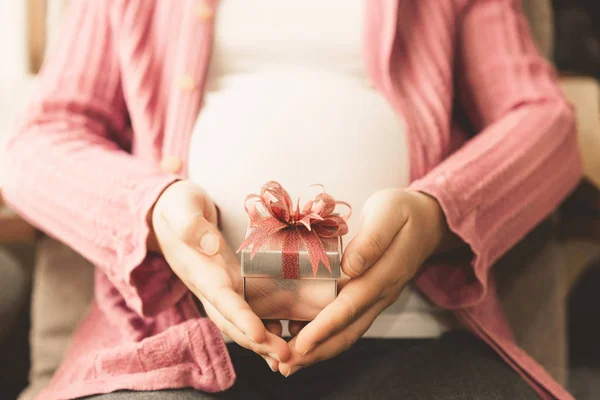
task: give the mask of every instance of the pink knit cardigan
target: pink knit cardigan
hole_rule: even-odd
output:
[[[211,47],[216,0],[79,0],[72,6],[61,41],[42,70],[38,93],[8,145],[4,190],[7,201],[32,223],[76,249],[97,265],[94,304],[75,336],[65,361],[40,399],[64,399],[122,389],[145,390],[190,387],[209,392],[225,390],[234,383],[235,373],[220,334],[213,323],[201,315],[188,291],[159,256],[148,254],[146,216],[162,189],[185,174],[188,142],[201,105]],[[429,193],[440,201],[451,229],[470,245],[474,255],[471,263],[427,266],[417,280],[418,287],[439,306],[454,310],[460,322],[485,341],[545,398],[570,399],[570,395],[516,345],[499,306],[490,269],[494,262],[555,208],[576,183],[581,174],[573,111],[557,87],[554,71],[535,50],[517,0],[368,0],[364,24],[364,59],[373,84],[407,122],[410,144],[412,189]],[[464,135],[453,110],[465,109],[475,136]]]

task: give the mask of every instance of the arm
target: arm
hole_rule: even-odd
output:
[[[31,103],[18,130],[9,141],[4,161],[7,173],[3,182],[3,192],[8,203],[32,223],[75,249],[103,270],[131,308],[142,314],[154,314],[178,300],[186,290],[161,257],[147,254],[146,241],[150,230],[147,217],[152,206],[164,188],[178,178],[163,174],[157,168],[130,155],[116,143],[115,139],[128,129],[126,106],[121,87],[121,80],[114,33],[108,16],[119,6],[109,1],[76,1],[71,8],[62,36],[62,40],[42,70],[36,99]]]
[[[409,190],[391,189],[378,191],[370,197],[363,209],[360,231],[346,247],[341,266],[351,278],[341,289],[336,299],[289,342],[294,349],[290,360],[279,365],[280,371],[287,376],[302,368],[340,353],[357,341],[382,311],[396,301],[407,282],[416,277],[420,287],[439,305],[449,308],[467,307],[480,301],[486,293],[490,267],[496,260],[553,210],[578,181],[581,171],[572,110],[559,92],[551,70],[539,56],[530,40],[525,23],[512,0],[481,0],[470,2],[459,27],[458,67],[460,92],[463,101],[480,133],[423,178],[413,183]],[[450,254],[439,254],[456,246],[454,235],[469,244],[474,255],[473,264],[461,269],[461,262],[449,262]],[[420,268],[436,252],[446,263],[432,263],[426,268]]]
[[[474,0],[465,9],[460,22],[457,48],[459,96],[479,134],[422,179],[413,183],[411,188],[425,193],[435,198],[443,209],[449,228],[470,246],[474,254],[473,268],[457,269],[455,265],[430,265],[418,278],[422,287],[444,289],[435,301],[446,307],[455,308],[471,305],[482,299],[486,292],[489,271],[493,263],[553,211],[579,180],[581,172],[573,110],[560,92],[552,69],[540,56],[531,40],[526,22],[519,9],[519,0]]]

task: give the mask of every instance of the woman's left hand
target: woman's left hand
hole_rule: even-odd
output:
[[[312,321],[300,330],[298,326],[290,326],[290,330],[301,331],[289,342],[292,356],[287,362],[279,364],[279,371],[286,376],[317,362],[331,358],[351,347],[367,330],[382,311],[396,301],[406,284],[415,274],[423,263],[451,236],[439,203],[433,198],[425,194],[397,189],[387,189],[375,193],[366,203],[362,211],[360,231],[347,247],[342,258],[342,269],[350,278],[340,291],[337,298]]]

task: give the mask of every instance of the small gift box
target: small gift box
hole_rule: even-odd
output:
[[[334,300],[337,295],[337,282],[340,277],[340,263],[342,252],[341,238],[332,238],[322,239],[323,247],[329,261],[330,271],[321,262],[315,275],[312,266],[306,245],[301,245],[298,252],[299,274],[297,278],[285,278],[282,266],[283,258],[282,250],[285,233],[279,232],[262,245],[253,258],[249,249],[243,249],[241,260],[244,289],[244,297],[256,314],[263,319],[312,320],[323,308]]]
[[[261,189],[261,194],[247,196],[246,207],[250,220],[246,238],[238,251],[242,252],[241,262],[244,287],[244,298],[256,314],[262,319],[311,320],[337,296],[337,282],[340,277],[340,265],[342,254],[342,237],[348,230],[346,221],[350,215],[341,216],[335,212],[337,204],[349,207],[346,203],[337,201],[323,191],[301,208],[297,205],[294,210],[288,193],[277,182],[269,182]]]

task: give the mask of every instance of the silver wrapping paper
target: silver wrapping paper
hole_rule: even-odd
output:
[[[341,238],[326,239],[322,240],[331,268],[331,273],[321,262],[315,276],[306,250],[302,245],[299,253],[300,279],[282,279],[282,235],[275,235],[272,239],[265,243],[251,260],[251,249],[242,249],[241,263],[244,280],[244,298],[256,314],[263,319],[275,319],[308,321],[314,319],[321,310],[335,299],[337,295],[337,281],[340,277],[341,270],[340,265],[342,253],[342,245]]]
[[[244,277],[244,289],[245,299],[256,314],[262,319],[310,321],[314,319],[318,313],[336,298],[337,292],[337,279],[300,279],[260,278]]]
[[[242,276],[249,277],[261,277],[282,278],[282,250],[283,234],[276,234],[264,244],[251,260],[251,249],[243,249],[241,254]],[[314,276],[307,250],[301,245],[299,253],[300,275],[301,279],[340,279],[340,265],[342,253],[342,245],[341,238],[332,238],[330,239],[322,239],[323,246],[329,260],[331,268],[331,273],[321,262],[316,275]]]

